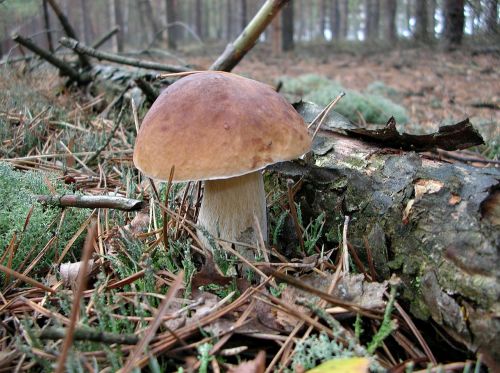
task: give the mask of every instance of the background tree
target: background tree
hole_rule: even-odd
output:
[[[290,0],[290,2],[286,5],[284,7],[281,12],[282,26],[282,51],[289,51],[294,49],[294,1]]]
[[[383,38],[388,42],[393,43],[397,38],[396,18],[397,8],[397,0],[382,0],[383,27]]]
[[[443,8],[444,18],[444,30],[443,34],[445,45],[447,49],[452,49],[456,47],[461,44],[463,36],[464,30],[465,19],[464,14],[464,0],[444,0]]]
[[[339,0],[339,16],[340,20],[339,25],[339,34],[340,38],[345,39],[348,37],[349,27],[349,1],[347,0]]]
[[[365,0],[365,26],[364,31],[366,40],[373,40],[378,38],[380,21],[379,13],[380,1],[378,0]]]
[[[176,24],[177,20],[176,4],[176,0],[166,0],[166,9],[167,33],[167,39],[168,47],[173,50],[177,49],[177,45],[178,35],[179,26]]]
[[[416,40],[424,42],[429,39],[428,28],[428,6],[429,0],[420,0],[415,2],[415,29],[414,36]]]
[[[491,34],[495,36],[499,34],[498,21],[498,1],[496,0],[487,0],[486,3],[487,10],[486,11],[486,32]]]
[[[332,40],[338,40],[340,31],[340,24],[339,4],[339,0],[331,0],[329,7],[330,12],[329,13],[329,24],[332,37]]]

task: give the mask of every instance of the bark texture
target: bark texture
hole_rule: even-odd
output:
[[[500,269],[498,265],[500,241],[500,170],[496,168],[476,168],[461,164],[452,164],[431,160],[416,153],[381,148],[339,134],[322,132],[313,145],[315,159],[307,164],[285,163],[275,168],[289,176],[304,176],[304,184],[297,196],[305,222],[325,211],[326,215],[325,231],[337,232],[342,227],[344,214],[351,217],[348,239],[366,261],[365,240],[369,243],[378,279],[388,278],[393,272],[403,279],[402,295],[411,305],[412,314],[422,319],[431,318],[457,340],[462,341],[472,352],[480,351],[488,358],[498,361],[500,357],[500,301]]]
[[[463,36],[465,20],[464,9],[464,0],[444,0],[444,14],[445,18],[444,33],[445,44],[448,49],[451,49],[461,44]]]

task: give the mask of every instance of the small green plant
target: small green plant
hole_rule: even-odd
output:
[[[314,254],[315,250],[314,250],[317,242],[321,238],[323,229],[325,222],[325,214],[323,211],[319,216],[308,224],[304,231],[304,247],[307,254],[310,255]]]
[[[296,371],[299,366],[306,370],[311,369],[323,362],[330,360],[334,358],[349,357],[354,356],[354,353],[335,340],[331,340],[326,334],[322,333],[318,336],[314,335],[303,341],[298,342],[294,352],[292,365],[293,371]]]
[[[213,358],[214,357],[210,355],[210,350],[211,350],[213,346],[212,345],[208,343],[204,343],[197,348],[199,354],[198,357],[200,364],[199,372],[202,373],[207,373],[208,371],[208,367],[210,362]]]
[[[396,286],[393,286],[390,293],[389,300],[385,309],[382,323],[377,333],[373,336],[372,341],[368,344],[367,349],[368,353],[373,354],[377,348],[381,345],[385,338],[387,338],[396,328],[397,330],[397,325],[395,321],[391,319],[391,316],[394,306],[397,290]]]
[[[2,208],[0,212],[0,256],[2,256],[9,247],[15,250],[12,260],[12,268],[19,271],[22,262],[24,267],[31,262],[40,251],[52,240],[52,245],[48,247],[42,258],[32,272],[36,274],[43,268],[47,269],[52,264],[55,253],[60,252],[77,231],[90,213],[87,209],[66,209],[63,216],[61,208],[41,205],[36,199],[36,195],[51,194],[49,185],[53,187],[59,195],[72,192],[58,179],[57,174],[51,174],[33,171],[27,172],[16,171],[9,164],[0,162],[0,204]],[[73,243],[73,248],[79,248],[81,239]],[[6,261],[11,253],[6,253]]]

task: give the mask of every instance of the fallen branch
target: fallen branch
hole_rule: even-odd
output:
[[[159,94],[159,92],[144,80],[140,78],[136,78],[134,81],[139,89],[144,93],[148,102],[152,103],[155,101]]]
[[[39,47],[30,40],[23,37],[19,35],[15,34],[12,39],[19,44],[24,46],[60,70],[61,74],[68,77],[72,80],[77,82],[81,84],[86,84],[91,80],[87,74],[81,74],[76,70],[72,67],[63,61],[53,55],[48,51]]]
[[[270,23],[280,10],[289,0],[267,0],[254,17],[234,42],[229,44],[224,51],[211,66],[209,70],[231,71],[255,44],[261,34]]]
[[[49,4],[58,18],[67,36],[74,39],[78,39],[77,35],[67,18],[58,5],[54,0],[47,0]],[[91,67],[90,61],[88,59],[85,55],[79,55],[79,59],[82,67],[87,68]]]
[[[105,43],[112,37],[117,33],[121,30],[120,29],[119,26],[116,26],[108,32],[103,35],[93,43],[92,44],[92,48],[97,49]]]
[[[138,336],[131,334],[116,334],[85,328],[78,328],[74,330],[73,340],[81,340],[112,344],[135,345],[139,340]],[[52,340],[63,339],[66,334],[66,328],[46,328],[40,332],[39,337],[41,339],[47,339]]]
[[[144,206],[144,201],[115,196],[97,196],[75,195],[38,195],[36,197],[39,202],[43,204],[62,207],[93,208],[108,208],[126,211],[134,211],[139,210]]]
[[[167,65],[149,61],[144,61],[132,58],[125,57],[111,53],[98,51],[85,45],[74,39],[64,37],[59,40],[62,45],[71,49],[76,52],[94,57],[100,60],[105,60],[125,65],[133,66],[153,70],[175,72],[185,72],[190,71],[190,69],[182,66]]]

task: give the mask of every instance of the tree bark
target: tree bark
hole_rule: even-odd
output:
[[[296,195],[305,224],[323,212],[326,218],[324,232],[338,232],[342,227],[345,215],[350,216],[348,239],[363,260],[372,257],[377,279],[388,278],[394,273],[403,280],[402,296],[411,303],[411,313],[422,319],[431,318],[457,340],[473,351],[479,351],[499,361],[500,357],[500,324],[497,320],[500,288],[499,248],[500,244],[500,168],[477,168],[461,164],[452,164],[431,159],[416,153],[397,150],[388,151],[386,143],[382,148],[335,132],[320,132],[313,145],[314,161],[310,163],[286,163],[270,167],[291,177],[303,178],[302,188]],[[340,238],[334,234],[325,245],[338,248]],[[309,122],[316,114],[302,113]]]
[[[498,20],[498,1],[496,0],[488,0],[486,6],[487,6],[486,15],[486,31],[493,36],[495,36],[499,34]]]
[[[331,0],[330,5],[330,11],[329,24],[332,37],[332,40],[338,40],[339,38],[339,23],[340,19],[339,10],[339,0]]]
[[[444,26],[444,31],[443,35],[446,49],[451,49],[455,48],[461,44],[463,36],[465,19],[464,12],[464,0],[445,0],[443,5],[444,7],[444,15],[445,19]]]
[[[320,5],[320,15],[319,13],[320,21],[320,34],[321,39],[325,39],[326,26],[327,18],[327,0],[321,0]]]
[[[44,26],[46,30],[47,34],[47,36],[48,48],[51,53],[54,53],[54,49],[53,45],[51,29],[50,24],[50,20],[49,16],[47,0],[43,0],[42,4],[43,6]]]
[[[383,37],[387,42],[392,43],[397,40],[396,18],[397,10],[397,0],[383,0]]]
[[[89,7],[89,2],[85,0],[80,0],[81,16],[81,20],[83,39],[86,44],[90,44],[94,38],[91,21],[91,17]]]
[[[224,51],[211,66],[209,70],[231,71],[255,44],[262,33],[281,9],[290,0],[267,0],[262,6],[257,13],[234,42],[229,44]]]
[[[411,25],[412,11],[413,7],[412,6],[412,0],[406,0],[406,7],[405,11],[406,23],[407,30],[410,35],[412,31],[411,29]]]
[[[339,34],[340,38],[345,39],[347,39],[349,30],[349,1],[347,0],[339,0],[339,16],[340,20],[339,27]]]
[[[378,38],[379,24],[379,0],[365,0],[365,29],[364,27],[365,40],[374,40]]]
[[[195,30],[199,38],[203,40],[205,35],[203,35],[203,16],[202,18],[203,12],[203,5],[201,0],[196,0],[195,5]]]
[[[435,16],[437,5],[437,4],[436,0],[428,0],[428,20],[429,20],[428,24],[429,28],[428,31],[429,35],[433,40],[435,37],[436,20]]]
[[[232,29],[233,24],[232,19],[232,1],[234,0],[227,0],[226,7],[226,37],[229,42],[232,39],[233,35],[233,27]]]
[[[288,4],[286,4],[282,10],[281,16],[282,24],[282,51],[289,51],[294,49],[294,1],[290,0]]]
[[[428,0],[420,0],[415,3],[415,29],[414,38],[418,41],[425,42],[429,40],[428,27]]]
[[[168,48],[173,50],[177,50],[178,32],[178,26],[174,24],[177,20],[176,5],[176,0],[166,0],[166,19],[168,28],[167,31],[167,38]]]
[[[122,8],[123,6],[122,0],[113,0],[114,15],[115,23],[120,29],[115,38],[116,42],[116,48],[118,52],[123,52],[124,48],[124,41],[126,33],[125,23],[124,20]]]
[[[246,27],[247,23],[247,0],[241,0],[240,3],[240,31],[244,29]]]

